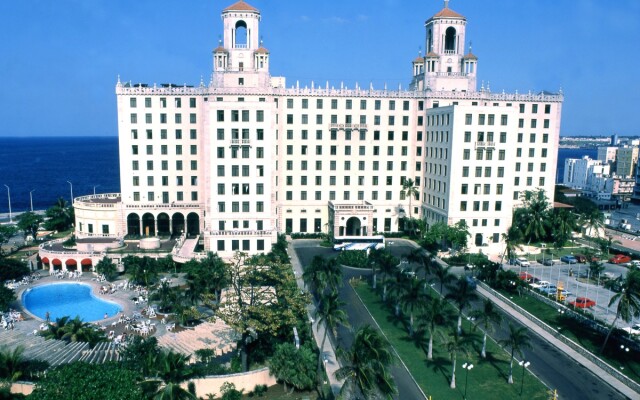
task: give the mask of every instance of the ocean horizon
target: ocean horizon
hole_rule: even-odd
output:
[[[70,202],[72,189],[75,197],[97,193],[120,193],[120,179],[117,136],[38,136],[22,137],[0,136],[0,156],[3,161],[0,166],[0,218],[9,214],[8,202],[9,198],[5,185],[9,186],[12,214],[31,210],[30,191],[34,210],[45,210],[52,206],[60,196]],[[562,181],[565,158],[580,158],[585,155],[596,158],[597,149],[573,148],[559,148],[556,182]]]

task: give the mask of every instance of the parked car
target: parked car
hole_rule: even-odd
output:
[[[588,298],[584,297],[578,297],[573,301],[569,303],[569,304],[577,308],[588,308],[596,306],[596,302]]]
[[[517,257],[515,261],[516,265],[518,265],[522,267],[529,267],[530,265],[529,261],[524,257]]]
[[[564,255],[566,256],[562,256],[561,259],[560,259],[562,263],[573,264],[577,263],[578,262],[576,258],[574,256],[570,255]]]
[[[523,272],[519,274],[519,278],[524,281],[527,282],[533,282],[534,278],[535,280],[534,276],[528,273],[524,272]]]
[[[581,254],[575,254],[574,257],[577,261],[577,262],[582,263],[586,263],[587,261],[587,257],[585,255]]]
[[[635,335],[640,335],[640,323],[637,323],[629,327],[622,328],[622,330],[630,334]]]
[[[611,263],[618,264],[628,263],[631,262],[631,257],[626,255],[620,254],[618,254],[609,259],[610,264]]]
[[[550,282],[542,280],[536,283],[532,283],[530,286],[535,289],[539,289],[547,287],[550,285]]]
[[[546,259],[542,261],[543,265],[548,266],[553,266],[555,264],[554,260],[550,259]]]

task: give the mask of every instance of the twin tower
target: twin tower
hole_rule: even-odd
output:
[[[465,91],[472,92],[476,90],[477,58],[470,50],[465,55],[465,33],[467,21],[465,17],[450,9],[446,0],[443,9],[430,18],[425,23],[426,31],[425,56],[421,55],[413,60],[412,79],[409,89],[416,90],[447,91]],[[235,87],[278,87],[283,85],[284,79],[271,77],[269,73],[269,51],[261,45],[259,33],[259,26],[261,15],[259,10],[243,1],[239,1],[223,10],[224,38],[222,42],[213,52],[213,66],[214,86],[230,88]]]

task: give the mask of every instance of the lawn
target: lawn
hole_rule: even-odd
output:
[[[487,359],[481,359],[479,355],[481,347],[482,335],[478,332],[469,334],[474,337],[476,343],[468,356],[459,353],[457,360],[456,381],[456,389],[450,389],[451,362],[447,352],[442,348],[440,339],[434,339],[434,352],[432,361],[428,361],[426,357],[426,344],[420,348],[409,338],[402,322],[393,317],[393,313],[380,299],[365,282],[355,282],[354,288],[361,298],[425,394],[435,399],[455,399],[464,397],[466,373],[461,366],[465,363],[471,363],[475,366],[468,374],[467,394],[475,400],[512,399],[520,398],[522,370],[516,363],[514,367],[514,385],[508,385],[507,380],[509,368],[509,355],[505,352],[493,341],[488,341],[487,350]],[[524,390],[521,398],[532,399],[547,399],[549,389],[527,371],[524,377]],[[463,329],[466,333],[471,331],[469,322],[464,321]]]
[[[610,339],[604,356],[600,354],[600,349],[604,341],[604,337],[596,332],[587,328],[574,319],[558,312],[557,309],[531,296],[524,295],[520,296],[511,295],[505,292],[501,293],[512,301],[547,324],[559,330],[563,335],[577,343],[592,353],[603,359],[612,366],[619,368],[619,371],[640,384],[640,360],[630,356],[626,353],[620,352],[618,347],[614,339]]]

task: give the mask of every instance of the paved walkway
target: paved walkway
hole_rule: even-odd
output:
[[[580,364],[600,377],[611,386],[630,399],[640,399],[640,395],[636,392],[614,377],[609,374],[599,366],[580,354],[548,332],[544,330],[521,314],[507,303],[480,286],[476,288],[481,295],[489,299],[495,304],[533,332],[547,341],[552,345],[566,354]]]
[[[342,386],[342,382],[335,378],[335,372],[342,367],[337,357],[331,340],[326,340],[323,348],[321,349],[324,360],[325,368],[333,394],[337,396]],[[298,286],[302,289],[306,291],[307,289],[302,277],[303,269],[299,259],[293,246],[293,241],[288,237],[288,251]],[[307,307],[309,318],[312,323],[312,329],[318,348],[320,348],[326,329],[325,325],[314,324],[314,317],[316,309],[313,299],[311,304]]]

